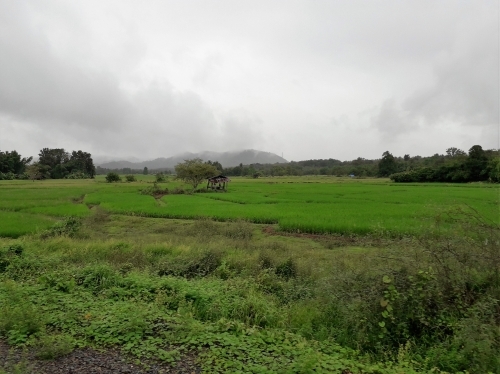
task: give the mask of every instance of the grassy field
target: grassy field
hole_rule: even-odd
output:
[[[8,212],[12,218],[16,212],[33,215],[23,228],[27,232],[46,228],[50,222],[46,217],[81,216],[89,215],[89,206],[99,205],[107,211],[118,214],[187,219],[209,217],[218,220],[244,219],[256,223],[277,224],[280,230],[313,233],[361,234],[378,233],[396,236],[417,235],[430,227],[438,216],[452,208],[470,206],[490,221],[499,222],[499,188],[495,185],[478,184],[462,185],[433,184],[395,185],[386,180],[367,179],[363,180],[319,177],[246,179],[234,178],[227,193],[215,193],[167,195],[159,199],[139,194],[140,190],[152,184],[153,176],[138,176],[139,182],[107,184],[102,177],[92,181],[10,181],[0,182],[0,212]],[[0,225],[0,235],[9,236],[13,230],[5,225]],[[159,186],[172,189],[183,184],[173,181]],[[451,225],[445,218],[442,222],[442,229],[448,229]]]
[[[500,243],[498,186],[483,184],[457,185],[396,185],[381,179],[356,180],[318,177],[249,179],[234,178],[227,193],[170,194],[157,198],[139,192],[153,185],[153,176],[137,176],[140,182],[108,184],[104,180],[0,181],[0,337],[12,346],[34,349],[40,357],[55,358],[82,347],[118,348],[140,362],[147,358],[172,363],[194,355],[200,368],[207,373],[368,373],[376,374],[417,373],[500,373]],[[171,190],[186,187],[174,180],[160,185]],[[0,357],[0,373],[21,371],[3,365]]]

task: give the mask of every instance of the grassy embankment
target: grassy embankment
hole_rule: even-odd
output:
[[[66,220],[51,230],[17,239],[0,239],[1,256],[0,271],[0,334],[12,344],[34,346],[45,356],[56,356],[81,345],[117,346],[139,357],[148,356],[175,361],[187,352],[196,352],[206,372],[314,372],[395,373],[433,370],[487,372],[499,373],[499,238],[494,223],[473,224],[475,213],[444,214],[461,202],[473,206],[485,217],[495,217],[493,204],[498,190],[473,186],[403,186],[380,185],[368,183],[289,183],[308,179],[278,179],[282,184],[240,180],[229,194],[167,195],[160,201],[137,193],[140,183],[113,185],[84,181],[1,184],[0,190],[2,213],[47,220],[47,226],[73,208],[82,221]],[[185,221],[132,216],[165,215],[172,209],[192,217],[207,215],[222,219],[234,218],[235,210],[219,208],[252,206],[253,212],[275,205],[276,221],[281,229],[286,216],[296,225],[309,216],[313,224],[333,214],[325,208],[349,203],[360,210],[366,203],[382,212],[352,227],[357,212],[344,208],[346,233],[358,232],[353,227],[369,227],[369,236],[319,236],[315,237],[269,236],[262,233],[261,226],[243,222]],[[414,221],[423,227],[416,237],[405,236]],[[327,229],[336,233],[340,220],[336,219]],[[0,231],[5,236],[6,221],[1,220]],[[389,213],[399,214],[399,227]],[[102,205],[89,210],[83,203]],[[429,217],[438,214],[437,227]],[[243,217],[259,221],[257,214]],[[336,193],[334,202],[329,195],[333,189]],[[44,228],[33,224],[29,229]],[[418,212],[407,212],[410,206]]]

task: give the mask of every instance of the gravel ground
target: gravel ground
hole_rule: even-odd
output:
[[[173,366],[167,363],[151,361],[142,361],[140,365],[135,364],[133,359],[122,354],[117,350],[109,350],[102,352],[96,351],[88,348],[76,350],[67,355],[51,360],[45,360],[37,359],[33,350],[24,351],[19,349],[14,349],[10,347],[5,342],[0,340],[0,371],[2,369],[8,373],[14,373],[59,374],[63,373],[84,374],[92,374],[96,373],[103,374],[121,373],[134,374],[152,374],[169,373],[196,374],[201,373],[200,367],[195,363],[196,357],[193,355],[186,355]]]

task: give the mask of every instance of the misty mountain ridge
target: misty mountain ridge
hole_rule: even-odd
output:
[[[218,152],[206,151],[195,153],[187,152],[166,158],[157,158],[149,161],[133,162],[125,160],[105,162],[103,163],[96,162],[96,165],[108,169],[120,169],[124,168],[137,169],[142,169],[146,167],[149,169],[173,169],[177,164],[182,162],[187,159],[199,158],[205,161],[211,160],[220,162],[223,167],[233,167],[242,164],[246,165],[259,163],[262,164],[287,163],[288,161],[280,156],[270,152],[258,151],[259,150],[248,149],[248,150],[225,152]]]

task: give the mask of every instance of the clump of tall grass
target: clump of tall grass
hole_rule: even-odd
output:
[[[52,237],[62,236],[73,237],[77,234],[81,226],[81,220],[75,217],[66,217],[65,219],[57,223],[51,228],[41,233],[40,234],[40,238],[45,239]]]

